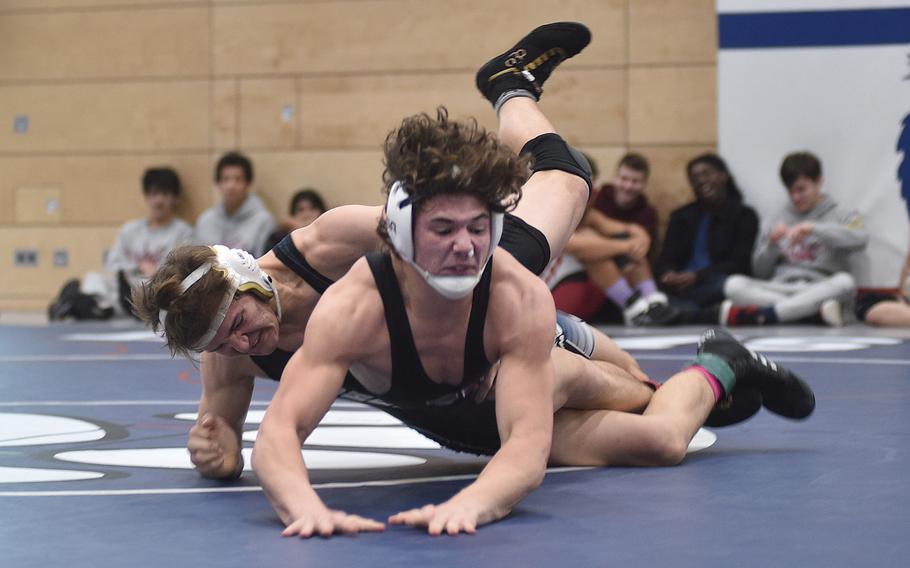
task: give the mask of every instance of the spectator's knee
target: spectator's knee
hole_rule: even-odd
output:
[[[846,272],[838,272],[830,277],[830,281],[833,286],[836,287],[838,296],[849,296],[855,291],[856,287],[855,280],[851,274]]]
[[[744,292],[748,288],[750,279],[748,277],[741,275],[731,275],[725,279],[723,286],[723,292],[725,297],[731,297],[736,296]]]

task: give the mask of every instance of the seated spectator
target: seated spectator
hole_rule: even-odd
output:
[[[899,286],[897,290],[859,292],[856,303],[856,315],[858,319],[870,325],[884,327],[910,327],[910,280],[908,280],[908,272],[910,272],[910,251],[902,268],[899,280]],[[910,202],[908,202],[908,212],[910,212]]]
[[[664,243],[654,269],[661,288],[669,295],[670,305],[680,310],[683,323],[708,323],[699,314],[708,313],[711,320],[716,321],[718,305],[724,300],[724,283],[729,275],[735,272],[748,274],[750,259],[758,230],[758,216],[752,208],[744,204],[742,194],[725,162],[715,154],[708,153],[693,158],[686,166],[686,174],[695,197],[694,201],[671,212]]]
[[[855,211],[842,208],[822,192],[823,177],[821,163],[817,157],[807,151],[787,155],[781,164],[780,175],[791,202],[775,219],[769,231],[760,238],[753,259],[753,278],[742,275],[730,276],[723,289],[728,298],[721,311],[721,322],[730,325],[756,325],[790,322],[818,315],[829,325],[844,325],[843,304],[852,299],[856,289],[854,280],[848,269],[849,255],[866,247],[868,237],[862,216]]]
[[[910,303],[908,299],[910,295],[910,281],[907,276],[910,271],[910,250],[901,272],[898,284],[898,290],[886,293],[861,294],[857,299],[856,314],[859,319],[870,325],[894,327],[910,327]],[[910,113],[903,120],[902,129],[897,146],[898,151],[903,152],[903,158],[898,168],[898,177],[901,183],[901,195],[907,208],[908,216],[910,216]]]
[[[316,218],[327,210],[324,200],[316,190],[311,188],[304,188],[294,194],[289,205],[289,215],[269,237],[266,248],[270,250],[283,238],[295,230],[306,226],[313,222]]]
[[[277,226],[272,215],[258,196],[250,192],[250,187],[253,181],[253,169],[250,160],[245,156],[236,152],[229,152],[221,157],[216,166],[214,179],[221,196],[221,202],[204,211],[197,219],[196,234],[199,241],[203,244],[220,244],[233,248],[245,249],[256,257],[266,252],[266,241]]]
[[[607,312],[603,306],[609,300],[622,311],[622,319],[628,325],[659,325],[670,322],[673,312],[667,309],[667,297],[658,290],[650,269],[648,254],[657,232],[657,215],[644,193],[649,175],[648,161],[639,154],[629,153],[619,161],[612,183],[604,184],[597,194],[578,228],[568,242],[564,253],[555,263],[549,280],[555,283],[553,293],[557,308],[589,320]]]
[[[146,169],[142,179],[142,188],[148,213],[145,218],[129,221],[120,230],[112,247],[108,252],[105,265],[105,273],[92,272],[85,275],[81,283],[76,278],[66,283],[59,297],[49,308],[49,319],[56,320],[72,317],[78,319],[106,319],[118,314],[133,314],[129,301],[131,288],[152,276],[169,251],[178,246],[192,243],[193,231],[191,225],[176,217],[176,206],[181,190],[181,186],[177,172],[167,167]]]
[[[661,252],[655,264],[655,273],[662,289],[668,294],[671,305],[680,310],[680,323],[701,323],[716,322],[718,306],[724,299],[724,283],[731,273],[750,273],[750,260],[759,225],[757,215],[753,209],[743,203],[743,197],[725,162],[716,154],[708,153],[696,157],[687,164],[687,176],[696,200],[675,210],[671,214]]]

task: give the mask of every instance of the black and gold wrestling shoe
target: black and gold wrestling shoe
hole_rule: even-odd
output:
[[[503,94],[510,91],[523,90],[530,92],[538,101],[543,91],[543,85],[555,68],[563,61],[579,53],[591,40],[590,30],[582,24],[574,22],[559,22],[540,26],[521,39],[511,48],[502,54],[495,57],[481,67],[476,76],[476,86],[488,101],[495,106]]]

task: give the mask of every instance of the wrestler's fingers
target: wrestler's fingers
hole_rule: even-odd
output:
[[[348,515],[343,524],[343,529],[347,534],[362,532],[382,532],[385,528],[384,524],[373,519],[362,517],[358,515]]]
[[[286,527],[281,533],[283,537],[298,536],[302,538],[309,538],[312,534],[314,524],[312,519],[308,518],[303,518],[295,521]]]

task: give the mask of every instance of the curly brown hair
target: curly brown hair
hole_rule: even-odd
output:
[[[207,273],[186,292],[181,293],[180,284],[186,276],[204,263],[213,261],[216,257],[215,251],[207,246],[189,245],[175,248],[171,251],[150,280],[132,289],[131,300],[135,313],[155,332],[160,332],[162,325],[158,318],[161,309],[167,310],[164,329],[167,345],[172,355],[192,356],[192,352],[198,350],[198,342],[206,332],[228,289],[230,283],[221,271],[212,270]]]
[[[442,194],[467,194],[477,198],[494,212],[504,212],[514,208],[521,196],[521,188],[530,175],[529,157],[518,157],[493,134],[477,124],[476,118],[465,121],[450,120],[446,108],[441,106],[437,108],[435,119],[424,112],[405,118],[399,126],[387,135],[384,145],[384,170],[382,175],[386,194],[396,181],[401,182],[413,201],[416,214],[429,199]],[[378,234],[392,251],[385,220],[383,215],[377,228]]]

